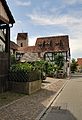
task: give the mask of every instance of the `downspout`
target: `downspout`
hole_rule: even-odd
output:
[[[9,81],[9,77],[10,65],[10,28],[14,27],[13,26],[13,23],[10,27],[10,25],[7,25],[6,32],[6,40],[7,38],[6,45],[6,53],[8,53],[8,79]]]

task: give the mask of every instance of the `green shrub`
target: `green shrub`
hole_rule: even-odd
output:
[[[27,63],[17,63],[19,64],[15,64],[10,67],[10,71],[15,72],[19,72],[17,71],[22,72],[27,72],[32,71],[33,67],[31,64]]]
[[[45,61],[43,60],[39,60],[41,61],[36,61],[34,64],[34,69],[41,70],[41,71],[45,71]]]
[[[41,71],[36,69],[34,69],[33,65],[28,63],[17,63],[19,64],[15,64],[10,67],[10,70],[9,81],[22,82],[26,82],[29,81],[27,82],[38,80],[42,79],[41,78]]]
[[[20,71],[14,72],[15,71],[11,72],[10,71],[9,77],[9,81],[20,82],[29,82],[39,80],[41,80],[41,72],[39,71],[32,71],[26,72],[22,71],[18,72]]]

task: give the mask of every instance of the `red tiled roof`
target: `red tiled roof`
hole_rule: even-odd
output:
[[[26,40],[28,36],[28,33],[18,33],[17,38],[17,40]]]
[[[64,51],[68,51],[69,49],[69,39],[67,35],[63,36],[57,36],[47,37],[37,38],[35,46],[36,45],[38,47],[40,47],[38,48],[43,50],[41,51],[54,51],[52,52],[56,51],[54,52]]]
[[[38,58],[38,53],[28,52],[26,52],[20,60],[22,62],[26,62],[24,61],[28,62],[32,62],[40,60],[39,56]]]
[[[19,46],[18,51],[29,52],[37,52],[38,51],[36,46],[28,46],[24,47],[20,47]]]
[[[10,49],[14,49],[17,50],[18,48],[18,46],[15,42],[11,41],[10,42]]]
[[[77,58],[77,64],[80,66],[82,66],[82,58]]]
[[[40,52],[62,52],[70,50],[69,49],[69,41],[68,36],[53,36],[51,37],[47,37],[37,38],[35,46],[31,46],[21,47],[18,48],[18,51],[25,52],[37,52],[35,53]]]

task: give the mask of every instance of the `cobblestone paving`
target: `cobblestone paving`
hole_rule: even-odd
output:
[[[35,119],[44,109],[49,103],[50,101],[54,96],[57,92],[62,86],[65,82],[67,80],[56,80],[54,79],[54,82],[53,80],[52,78],[52,80],[53,82],[50,84],[47,85],[47,87],[45,82],[44,85],[46,87],[41,87],[43,88],[39,91],[29,96],[27,95],[19,100],[1,109],[0,110],[0,120],[35,120]]]

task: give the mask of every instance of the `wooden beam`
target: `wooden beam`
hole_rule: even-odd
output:
[[[67,62],[68,55],[67,54],[67,50],[66,52],[66,60]]]
[[[5,39],[6,37],[5,46],[5,52],[8,53],[8,69],[10,69],[10,29],[9,25],[7,25],[6,31],[6,35]]]
[[[5,43],[4,39],[0,36],[0,39],[3,40],[1,41]]]
[[[8,28],[8,27],[7,23],[6,25],[0,25],[0,29],[4,29]]]
[[[6,30],[6,34],[5,39],[6,37],[5,44],[5,52],[8,52],[9,54],[10,50],[10,28],[8,24]]]

